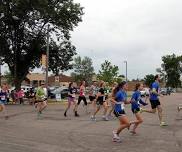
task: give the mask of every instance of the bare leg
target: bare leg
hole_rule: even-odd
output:
[[[132,132],[134,134],[136,134],[136,129],[139,125],[139,123],[140,125],[143,121],[140,114],[138,113],[135,114],[137,120],[135,121]]]
[[[160,105],[157,107],[158,113],[158,115],[160,123],[163,121],[162,117],[163,119],[162,111],[162,107]]]
[[[124,129],[129,127],[130,125],[128,118],[126,116],[122,116],[119,118],[120,122],[120,126],[117,130],[117,135],[119,135],[122,131]]]

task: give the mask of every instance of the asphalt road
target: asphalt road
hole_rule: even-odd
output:
[[[164,112],[164,117],[169,126],[161,128],[159,125],[157,114],[150,114],[144,113],[142,114],[144,122],[138,130],[138,135],[134,136],[129,133],[128,130],[124,130],[121,135],[122,143],[112,143],[112,130],[118,127],[119,124],[117,119],[106,122],[101,120],[101,112],[98,116],[98,121],[96,122],[90,121],[90,115],[86,114],[82,105],[79,108],[80,118],[75,118],[71,109],[67,118],[63,116],[65,105],[50,105],[43,114],[42,119],[38,120],[35,110],[32,106],[26,105],[11,105],[7,106],[10,119],[5,121],[0,112],[0,152],[87,152],[151,152],[182,152],[182,111],[178,114],[176,108],[178,104],[182,103],[182,94],[175,94],[170,96],[162,98],[161,100]],[[127,106],[126,110],[130,120],[134,119],[129,106]],[[146,107],[150,109],[150,106]]]

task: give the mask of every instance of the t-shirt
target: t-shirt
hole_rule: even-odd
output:
[[[116,93],[115,98],[117,102],[115,105],[115,111],[125,110],[124,109],[124,103],[127,99],[127,95],[125,91],[124,90],[120,90]]]
[[[100,88],[98,92],[101,94],[98,98],[98,101],[105,101],[105,95],[104,88]]]
[[[36,98],[41,99],[45,98],[46,96],[44,89],[44,88],[39,87],[36,92]]]
[[[96,96],[96,94],[97,94],[99,90],[97,86],[92,85],[90,88],[90,96]]]
[[[155,82],[151,85],[151,86],[150,100],[158,100],[159,99],[157,94],[153,93],[152,92],[154,88],[158,94],[159,90],[159,87],[160,89],[159,83]]]
[[[133,94],[131,99],[132,101],[131,106],[132,104],[132,109],[136,109],[140,107],[141,94],[140,91],[135,91]]]
[[[106,94],[105,93],[105,92],[104,88],[100,88],[99,91],[101,94],[102,95]]]
[[[72,87],[70,87],[69,90],[69,97],[75,97],[75,93],[77,92],[76,88]]]
[[[0,93],[0,99],[1,101],[5,101],[7,97],[7,93],[6,92],[1,90]]]
[[[85,96],[85,87],[80,87],[80,95],[81,97]]]

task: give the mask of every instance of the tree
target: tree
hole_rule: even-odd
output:
[[[155,80],[155,76],[152,74],[148,74],[150,75],[146,75],[144,78],[144,82],[149,88],[151,85]]]
[[[76,82],[80,82],[84,80],[88,83],[91,83],[92,82],[92,78],[94,74],[94,69],[92,59],[88,57],[84,57],[83,59],[79,56],[74,59],[74,63],[73,65],[74,71],[71,75],[75,80]]]
[[[161,66],[161,72],[162,70],[165,75],[166,79],[166,85],[171,87],[176,88],[180,86],[181,86],[180,75],[181,77],[182,69],[182,56],[177,56],[174,54],[170,55],[167,55],[162,57],[162,60],[163,62]]]
[[[15,83],[16,88],[20,88],[21,82],[24,80],[30,69],[34,69],[36,67],[40,67],[40,59],[42,54],[45,54],[46,47],[47,29],[49,24],[50,26],[49,34],[51,35],[50,46],[50,64],[49,70],[51,70],[57,74],[61,71],[67,70],[73,67],[70,63],[73,59],[73,57],[76,53],[75,47],[71,44],[70,39],[71,38],[70,31],[73,31],[74,27],[78,26],[78,23],[82,21],[83,9],[79,3],[74,3],[73,0],[0,0],[0,57],[2,57],[4,63],[7,63],[9,67],[11,73],[15,79],[14,83]]]
[[[109,83],[110,84],[111,84],[118,78],[119,70],[118,66],[110,64],[112,63],[106,60],[105,61],[102,65],[101,63],[101,70],[99,70],[98,76],[97,76],[99,80],[102,80]]]

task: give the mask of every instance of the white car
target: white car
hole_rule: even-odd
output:
[[[149,88],[143,88],[142,92],[141,90],[140,92],[142,97],[149,96],[150,92],[149,93]]]

